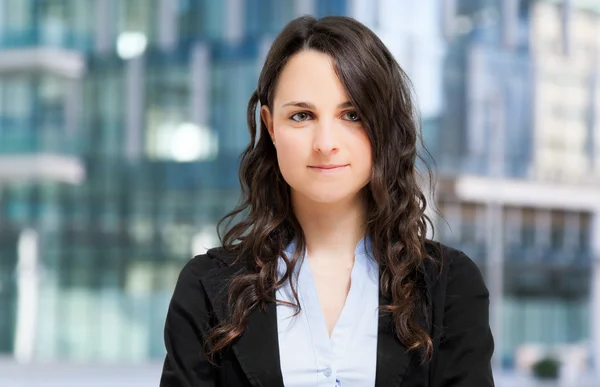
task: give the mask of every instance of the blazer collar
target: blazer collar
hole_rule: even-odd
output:
[[[275,303],[268,303],[265,310],[255,309],[250,313],[245,331],[234,343],[232,347],[233,351],[252,386],[257,387],[284,387],[280,366],[276,312],[276,307]],[[227,284],[234,275],[247,271],[244,266],[235,262],[236,256],[221,249],[210,249],[207,254],[217,261],[217,268],[201,274],[201,281],[217,317],[218,321],[224,321],[229,312],[227,302]]]
[[[250,313],[245,331],[233,345],[233,350],[244,372],[253,387],[284,387],[280,364],[278,341],[277,318],[275,303],[269,303],[264,310],[256,309]],[[409,353],[406,348],[395,336],[392,319],[390,313],[380,313],[378,328],[376,372],[376,380],[375,387],[381,387],[400,386],[413,356],[413,352]],[[228,314],[226,286],[229,280],[237,273],[246,271],[242,265],[234,264],[236,257],[230,253],[226,253],[221,249],[210,249],[208,255],[220,262],[215,269],[201,275],[201,280],[218,320],[223,321]],[[387,305],[390,301],[386,296],[380,293],[379,300],[379,305]],[[427,298],[429,306],[429,286],[426,275],[421,277],[427,285]],[[423,324],[431,320],[431,316],[422,316],[421,320]]]

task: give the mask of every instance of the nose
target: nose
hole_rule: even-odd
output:
[[[327,155],[338,151],[339,147],[338,141],[338,135],[336,131],[335,125],[331,122],[322,122],[315,127],[313,146],[313,149],[316,151]]]

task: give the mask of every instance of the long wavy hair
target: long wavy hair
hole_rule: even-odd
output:
[[[380,267],[380,291],[391,299],[391,304],[380,307],[382,313],[391,313],[397,338],[410,350],[420,349],[429,359],[433,352],[432,339],[419,323],[419,311],[426,313],[427,304],[417,279],[419,267],[428,256],[424,250],[428,225],[434,227],[425,213],[426,199],[418,184],[417,158],[423,160],[431,177],[431,171],[418,153],[418,145],[423,147],[417,110],[412,102],[410,81],[381,40],[365,26],[351,18],[335,16],[318,19],[305,15],[290,22],[273,42],[259,77],[257,89],[252,94],[247,107],[247,121],[251,141],[242,154],[239,175],[241,186],[241,200],[239,205],[219,222],[218,230],[226,220],[228,232],[219,234],[223,248],[236,254],[238,262],[246,268],[231,280],[228,290],[230,317],[211,329],[205,343],[209,359],[233,343],[243,334],[250,313],[257,308],[265,308],[268,303],[275,302],[275,290],[287,280],[292,286],[298,311],[300,307],[291,274],[305,247],[303,231],[292,210],[290,190],[279,169],[275,149],[263,121],[258,129],[256,113],[259,107],[265,105],[271,108],[279,76],[290,57],[302,50],[316,50],[333,58],[336,73],[362,120],[372,147],[373,167],[371,180],[364,189],[367,203],[367,233],[371,236],[373,255]],[[282,278],[278,278],[277,268],[280,257],[284,258],[288,270]],[[292,257],[287,257],[283,250],[296,238],[296,250]]]

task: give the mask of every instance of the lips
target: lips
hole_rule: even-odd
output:
[[[347,164],[341,164],[339,165],[321,165],[309,166],[310,168],[327,171],[330,170],[334,170],[341,169],[349,165]]]

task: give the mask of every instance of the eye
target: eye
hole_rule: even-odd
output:
[[[351,110],[344,113],[344,118],[348,120],[353,122],[357,122],[360,121],[360,118],[357,112],[353,110]]]
[[[311,115],[309,113],[305,112],[299,112],[294,114],[289,118],[292,119],[294,121],[298,122],[302,122],[307,120],[310,119]]]

